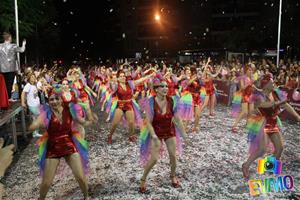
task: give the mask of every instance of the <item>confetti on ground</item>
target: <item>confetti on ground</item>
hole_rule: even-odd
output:
[[[143,172],[142,168],[139,164],[139,151],[138,144],[129,143],[127,137],[127,129],[120,125],[114,135],[112,145],[108,146],[106,142],[110,124],[105,122],[106,117],[105,113],[100,113],[99,123],[87,128],[87,139],[90,143],[90,166],[89,183],[91,199],[118,200],[140,200],[148,199],[155,200],[182,199],[186,200],[203,199],[276,199],[286,199],[290,192],[268,193],[256,198],[250,196],[247,181],[242,178],[241,165],[246,158],[248,146],[247,141],[247,135],[243,127],[246,121],[241,122],[239,133],[235,134],[230,131],[233,120],[229,115],[229,109],[218,105],[216,118],[208,119],[206,112],[202,115],[200,132],[196,134],[189,134],[191,141],[190,145],[184,147],[184,154],[178,161],[177,174],[182,186],[181,188],[175,189],[171,187],[169,175],[170,171],[168,157],[162,158],[150,173],[147,182],[147,186],[150,191],[147,195],[138,193],[139,181]],[[37,147],[34,140],[21,152],[17,160],[10,169],[5,180],[6,186],[6,199],[13,200],[29,200],[38,198],[40,180],[37,162]],[[283,168],[283,174],[293,175],[295,188],[300,190],[300,147],[299,124],[284,122],[284,132],[285,148],[282,156]],[[46,199],[61,200],[70,200],[83,199],[80,189],[65,161],[62,159],[52,186],[49,191]],[[256,163],[250,167],[251,178],[261,178],[256,173]],[[262,177],[271,176],[267,174]]]

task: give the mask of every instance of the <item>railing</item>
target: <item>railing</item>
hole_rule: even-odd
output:
[[[18,148],[17,137],[16,118],[16,115],[20,113],[21,113],[21,120],[23,136],[26,140],[26,130],[25,117],[24,110],[20,103],[19,102],[15,102],[17,103],[12,104],[10,108],[0,114],[0,127],[9,122],[11,123],[12,136],[14,145],[15,145],[15,152]]]

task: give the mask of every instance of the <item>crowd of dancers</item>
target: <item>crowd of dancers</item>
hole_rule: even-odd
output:
[[[160,156],[162,145],[166,145],[170,161],[170,183],[175,188],[180,187],[180,182],[176,175],[176,159],[182,152],[182,143],[189,145],[189,139],[194,134],[200,134],[201,115],[207,106],[210,120],[217,117],[215,113],[216,99],[216,90],[213,81],[222,72],[221,68],[217,70],[210,65],[210,57],[199,68],[186,66],[183,70],[175,71],[164,63],[160,69],[150,64],[134,67],[130,64],[126,63],[114,68],[102,66],[93,68],[84,74],[78,66],[72,66],[67,73],[58,75],[53,74],[49,75],[35,74],[31,71],[27,75],[29,84],[36,85],[36,76],[39,82],[38,90],[42,93],[42,102],[36,109],[30,109],[35,117],[29,129],[44,134],[38,139],[39,151],[39,162],[42,178],[39,199],[45,199],[54,178],[60,159],[65,158],[80,186],[85,198],[88,199],[88,183],[87,179],[88,165],[88,143],[84,139],[87,133],[85,127],[98,121],[98,116],[106,114],[107,122],[111,122],[111,128],[107,137],[107,146],[118,142],[113,137],[118,125],[128,126],[128,142],[139,143],[140,151],[140,163],[145,167],[140,181],[139,192],[148,193],[146,182],[148,175]],[[280,120],[278,116],[282,108],[289,112],[300,122],[300,117],[288,103],[286,94],[277,88],[273,81],[271,73],[267,73],[255,80],[253,76],[253,63],[243,67],[243,71],[238,77],[239,90],[234,94],[232,108],[232,116],[236,118],[230,130],[234,133],[239,133],[238,125],[242,118],[247,118],[248,139],[250,143],[249,156],[241,167],[244,178],[250,178],[249,168],[252,163],[267,152],[269,143],[274,147],[272,152],[279,161],[283,150]],[[26,100],[39,97],[35,94],[35,90],[26,89],[23,94],[22,103],[26,107]],[[97,105],[101,108],[102,113],[97,113],[91,108]],[[136,135],[136,130],[140,130],[140,134]]]

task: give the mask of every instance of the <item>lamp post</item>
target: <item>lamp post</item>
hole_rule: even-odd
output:
[[[278,33],[277,48],[277,61],[276,65],[278,69],[279,66],[279,62],[280,50],[280,37],[281,27],[281,23],[282,7],[282,0],[280,0],[279,7],[279,14],[278,29]]]
[[[17,46],[19,46],[19,33],[18,18],[18,7],[17,0],[14,1],[15,7],[15,21],[16,41]],[[18,63],[20,66],[20,57],[18,52],[17,55]]]

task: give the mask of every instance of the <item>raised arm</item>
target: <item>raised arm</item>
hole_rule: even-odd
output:
[[[279,106],[286,104],[286,100],[282,101],[269,102],[261,101],[257,103],[256,102],[256,107],[267,108]]]
[[[294,109],[291,105],[286,102],[282,104],[282,107],[291,114],[298,120],[296,121],[300,121],[300,116],[299,115]]]
[[[23,53],[25,50],[26,42],[25,38],[22,43],[22,47],[18,47],[18,45],[15,50],[17,52]]]
[[[133,82],[135,86],[140,84],[141,83],[146,81],[150,79],[150,78],[155,76],[156,74],[156,72],[153,72],[153,73],[144,77],[137,80],[134,80]]]
[[[197,77],[199,76],[195,75],[189,80],[188,85],[192,84],[192,83],[199,78]]]
[[[207,61],[207,62],[204,67],[203,67],[206,72],[208,65],[209,64],[211,60],[210,57],[209,57]]]

